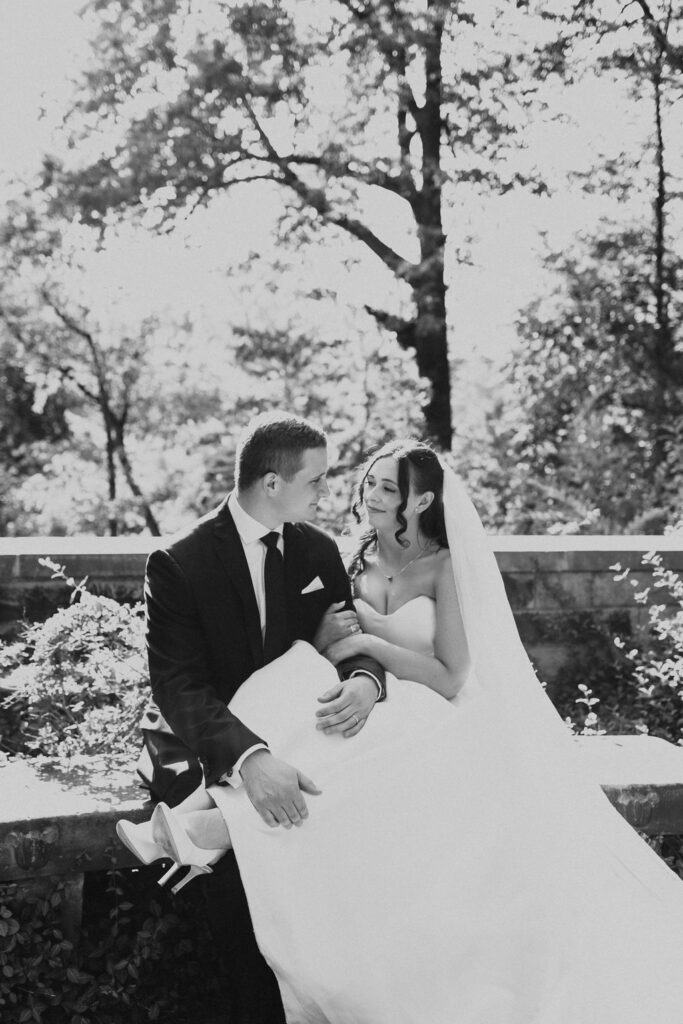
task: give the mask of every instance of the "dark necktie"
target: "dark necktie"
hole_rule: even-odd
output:
[[[268,663],[282,654],[287,648],[286,592],[285,585],[284,559],[277,546],[281,534],[272,531],[260,539],[266,547],[264,572],[266,617],[265,615],[264,663]]]

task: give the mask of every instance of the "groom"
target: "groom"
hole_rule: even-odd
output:
[[[326,436],[320,429],[299,417],[277,413],[251,421],[237,449],[236,488],[222,504],[163,550],[153,551],[148,561],[145,586],[149,667],[154,698],[174,734],[187,746],[187,764],[200,762],[205,784],[243,785],[256,810],[271,828],[301,826],[309,813],[304,794],[318,794],[315,783],[268,748],[268,738],[257,735],[225,707],[243,681],[257,669],[285,652],[296,638],[324,648],[330,640],[328,631],[347,621],[350,616],[326,614],[331,604],[352,608],[350,586],[335,541],[307,521],[328,491]],[[233,854],[223,857],[209,881],[208,905],[230,972],[229,988],[236,998],[230,1019],[235,1024],[271,1024],[284,1019],[275,981],[256,947]],[[312,701],[311,729],[319,723],[329,731],[354,735],[363,725],[375,702],[384,697],[384,672],[374,660],[360,656],[340,665],[340,683],[323,695],[322,718]]]

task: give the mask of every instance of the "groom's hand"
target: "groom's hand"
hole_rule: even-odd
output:
[[[377,684],[372,677],[359,672],[345,680],[338,683],[319,697],[318,702],[325,704],[324,708],[316,712],[316,728],[327,733],[341,732],[347,739],[360,731],[377,700],[378,694]]]
[[[261,749],[249,755],[243,763],[240,770],[247,794],[253,805],[266,824],[272,827],[280,825],[288,829],[295,825],[300,826],[309,814],[303,794],[319,795],[321,791],[309,778],[287,763],[273,756],[269,751]]]

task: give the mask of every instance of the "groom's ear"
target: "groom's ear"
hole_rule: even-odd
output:
[[[281,477],[273,471],[268,471],[261,479],[261,486],[267,495],[272,496],[276,494],[279,489]]]

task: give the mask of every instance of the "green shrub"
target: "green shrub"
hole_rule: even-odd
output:
[[[661,555],[653,551],[643,556],[642,564],[652,577],[648,586],[632,580],[635,603],[643,608],[643,616],[628,635],[611,636],[619,655],[612,665],[596,664],[580,671],[580,681],[574,680],[573,694],[569,689],[558,704],[558,709],[576,732],[640,733],[653,735],[683,746],[683,581],[678,573],[666,568]],[[621,582],[629,577],[630,570],[616,563],[612,568],[615,582]],[[575,696],[578,685],[579,697]]]
[[[631,726],[619,730],[651,734],[681,745],[683,736],[683,582],[677,573],[665,567],[661,554],[650,552],[641,560],[651,574],[651,585],[634,591],[634,600],[645,610],[645,618],[628,641],[616,636],[614,641],[629,669],[618,694],[618,706],[612,713],[612,726]],[[616,564],[617,580],[625,579],[630,571]],[[668,601],[661,600],[666,594]]]
[[[622,655],[614,673],[614,684],[607,695],[600,700],[590,685],[579,684],[580,697],[575,698],[573,711],[567,721],[581,735],[638,733],[656,736],[678,745],[683,745],[683,581],[677,573],[666,568],[661,555],[650,551],[641,561],[651,574],[651,584],[638,590],[634,581],[634,600],[645,610],[645,617],[628,639],[616,635],[613,642]],[[678,875],[683,879],[683,836],[678,836],[646,837],[647,841]],[[629,570],[616,563],[612,568],[616,573],[615,582],[628,578]]]
[[[65,893],[59,884],[43,896],[28,896],[14,885],[0,886],[0,1021],[4,1024],[137,1024],[149,1021],[178,1024],[224,1018],[225,994],[221,989],[223,973],[206,927],[201,880],[174,898],[156,887],[159,865],[147,869],[86,873],[83,905],[84,921],[77,949],[64,937],[61,916]],[[6,756],[50,759],[71,764],[80,755],[100,755],[110,762],[133,766],[140,747],[139,722],[149,698],[141,605],[130,607],[103,596],[94,596],[50,560],[40,561],[71,587],[71,603],[42,623],[27,626],[19,642],[0,646],[0,673],[4,690],[10,692],[0,707],[0,738]]]
[[[63,568],[45,558],[39,561],[71,587],[71,603],[48,618],[45,622],[26,626],[20,641],[0,648],[0,671],[5,689],[11,691],[0,709],[0,729],[3,748],[8,753],[66,758],[76,755],[105,754],[130,763],[141,742],[138,726],[149,697],[144,641],[144,621],[142,605],[127,606],[107,597],[89,594],[83,580],[79,583],[67,576]]]
[[[58,885],[48,896],[17,900],[13,885],[0,888],[0,1018],[4,1024],[140,1024],[154,1020],[169,1024],[189,1024],[200,1018],[207,1022],[226,1001],[221,980],[224,974],[214,952],[197,896],[176,897],[172,906],[167,895],[155,889],[149,870],[103,872],[86,876],[83,932],[77,948],[64,938],[61,919],[63,891]]]

